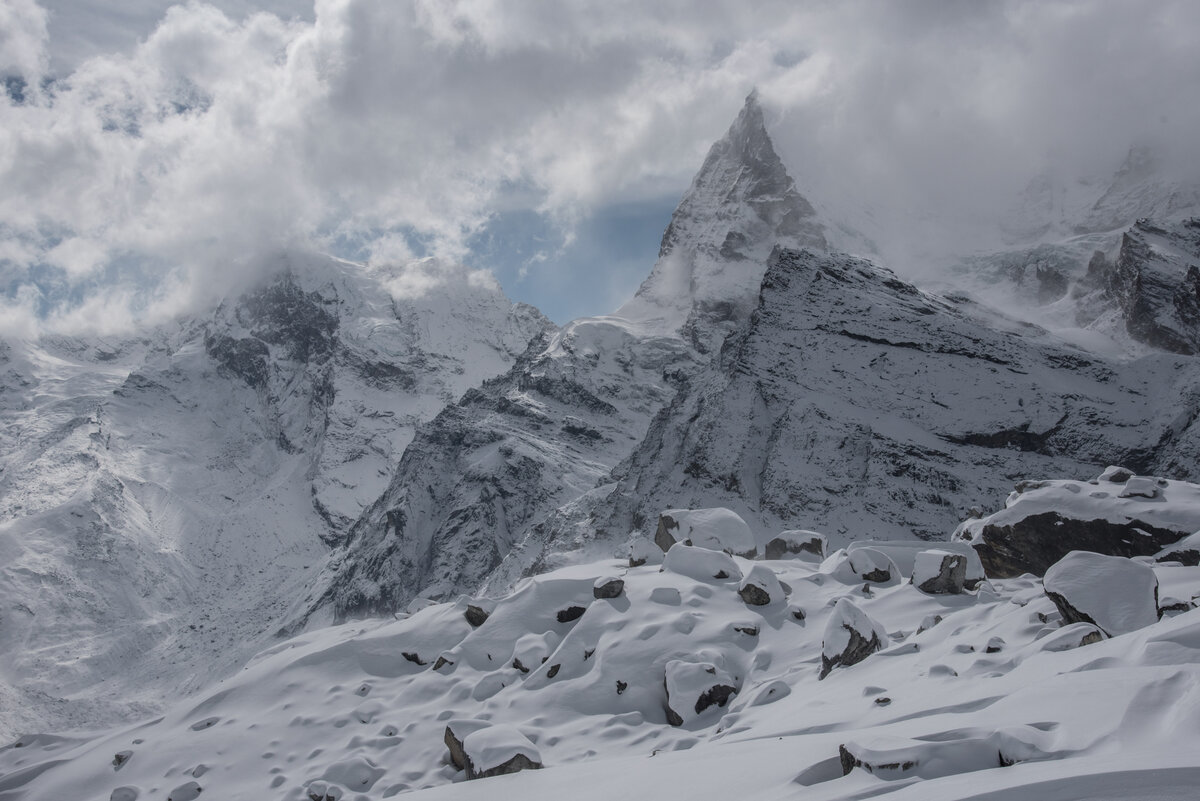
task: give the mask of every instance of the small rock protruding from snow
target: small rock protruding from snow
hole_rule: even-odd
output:
[[[661,564],[664,557],[664,553],[657,544],[643,537],[638,537],[629,545],[629,567],[636,567]]]
[[[782,587],[774,571],[762,564],[757,564],[752,567],[739,586],[738,592],[743,601],[749,605],[756,606],[764,606],[784,599],[785,595]]]
[[[507,725],[493,725],[468,734],[463,742],[462,749],[465,758],[467,779],[476,779],[507,774],[529,769],[539,769],[543,767],[542,758],[536,746],[515,727]]]
[[[560,623],[568,623],[577,620],[583,616],[586,611],[586,607],[575,605],[570,606],[560,610],[556,614],[556,620]]]
[[[1158,581],[1153,569],[1146,565],[1125,558],[1115,557],[1084,551],[1073,551],[1054,564],[1046,573],[1043,582],[1045,592],[1068,623],[1092,623],[1110,637],[1134,631],[1157,622],[1161,614],[1158,605]]]
[[[733,558],[723,552],[696,546],[690,546],[681,542],[673,545],[667,553],[663,563],[664,569],[702,582],[721,581],[741,581],[742,573]]]
[[[114,789],[110,795],[110,801],[137,801],[140,792],[137,788],[129,786],[122,786]]]
[[[112,760],[112,764],[115,770],[119,770],[133,755],[133,750],[124,750],[115,754]]]
[[[681,660],[671,660],[666,663],[664,681],[667,694],[666,710],[668,721],[674,726],[682,726],[698,717],[711,707],[725,707],[731,697],[737,693],[736,680],[726,671],[709,662],[689,662]]]
[[[928,615],[922,619],[915,633],[917,635],[931,629],[943,620],[942,616],[934,614],[935,615]]]
[[[625,583],[623,579],[613,576],[605,576],[597,579],[593,585],[593,597],[596,599],[611,599],[619,597],[623,594]]]
[[[468,604],[464,612],[464,617],[471,626],[477,628],[482,625],[487,620],[490,615],[489,611],[479,605],[473,604]]]
[[[692,510],[680,509],[667,510],[660,515],[655,541],[663,552],[669,552],[676,542],[680,542],[747,558],[754,558],[757,554],[757,545],[754,535],[744,520],[730,509],[718,508]]]
[[[776,560],[794,558],[824,560],[827,543],[825,535],[814,531],[804,530],[787,530],[782,532],[766,544],[764,554],[766,560]]]
[[[490,722],[474,719],[460,719],[449,721],[445,727],[444,742],[447,747],[451,763],[460,770],[465,770],[467,764],[466,755],[463,749],[463,744],[466,738],[472,733],[491,726]]]
[[[911,583],[924,593],[937,595],[946,594],[960,594],[964,592],[966,578],[967,560],[963,555],[939,549],[931,549],[917,554],[914,564]]]
[[[827,622],[823,637],[821,679],[825,678],[835,667],[846,667],[859,663],[875,652],[881,650],[888,639],[886,631],[882,626],[871,618],[860,608],[846,597],[838,600]]]

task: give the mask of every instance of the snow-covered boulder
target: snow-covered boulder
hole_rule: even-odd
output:
[[[723,581],[741,581],[742,573],[733,558],[723,552],[696,546],[690,546],[683,543],[675,543],[666,554],[663,564],[664,569],[700,581],[709,582],[714,580]]]
[[[676,542],[680,542],[747,558],[754,558],[757,554],[757,542],[747,523],[737,514],[725,507],[693,510],[680,509],[668,510],[660,515],[655,541],[663,552],[668,552]]]
[[[645,565],[656,565],[661,564],[665,553],[658,547],[656,543],[644,537],[638,537],[629,545],[628,558],[630,567],[639,567]]]
[[[967,560],[964,581],[965,588],[972,591],[987,578],[978,553],[969,544],[961,542],[943,542],[934,544],[924,540],[895,540],[891,541],[869,540],[860,540],[849,544],[846,548],[847,553],[853,553],[861,549],[869,549],[886,555],[895,565],[901,576],[912,576],[915,569],[917,556],[924,551],[934,548],[964,556]]]
[[[860,608],[847,598],[841,598],[837,602],[828,620],[823,634],[821,679],[825,678],[834,668],[854,665],[881,649],[888,640],[886,629],[870,617]]]
[[[962,522],[951,539],[975,546],[989,577],[1008,578],[1027,572],[1039,575],[1072,550],[1127,557],[1156,555],[1200,528],[1200,485],[1160,478],[1135,476],[1124,468],[1110,468],[1090,482],[1058,480],[1020,482],[1007,499],[1005,509],[988,516]]]
[[[966,576],[967,560],[965,556],[940,549],[921,551],[915,558],[911,581],[920,591],[930,594],[961,594],[964,590]]]
[[[739,585],[738,593],[745,603],[755,606],[763,606],[784,600],[785,594],[783,588],[774,571],[762,564],[755,564]]]
[[[1047,571],[1043,581],[1045,592],[1068,623],[1091,623],[1110,636],[1128,633],[1157,622],[1161,614],[1158,607],[1158,581],[1153,569],[1144,564],[1127,559],[1076,550],[1068,554]]]
[[[444,742],[447,747],[452,764],[460,770],[465,770],[467,764],[466,757],[463,747],[464,740],[471,734],[482,729],[487,728],[492,725],[487,721],[471,719],[458,719],[447,722],[444,733]]]
[[[900,579],[900,572],[895,563],[881,550],[871,547],[861,547],[836,551],[823,562],[820,569],[822,573],[828,573],[838,580],[849,583],[871,582],[881,584],[891,584],[898,583]]]
[[[737,680],[728,672],[709,662],[689,662],[681,660],[670,660],[665,665],[665,685],[667,696],[666,714],[671,725],[682,726],[697,718],[711,707],[724,707],[732,696],[737,693]]]
[[[476,779],[518,772],[522,770],[543,768],[542,758],[536,746],[523,734],[513,726],[498,724],[474,731],[465,738],[462,749],[465,756],[467,779]]]
[[[915,778],[931,779],[1006,766],[1030,760],[1053,758],[1043,746],[1049,739],[1045,733],[1033,727],[1021,726],[993,732],[966,730],[954,733],[958,736],[926,740],[887,736],[874,736],[848,742],[838,747],[843,775],[847,775],[856,768],[862,769],[885,781]]]
[[[824,560],[827,543],[825,535],[814,531],[804,530],[787,530],[782,532],[765,544],[764,557],[769,560],[774,560],[794,558]]]

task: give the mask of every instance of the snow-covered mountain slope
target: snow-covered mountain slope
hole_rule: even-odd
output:
[[[508,373],[472,391],[422,429],[402,459],[388,489],[352,529],[348,546],[334,557],[328,573],[311,598],[310,611],[323,616],[330,608],[336,618],[397,609],[418,593],[440,598],[476,589],[497,565],[558,507],[578,501],[635,449],[656,412],[672,398],[680,381],[697,370],[725,336],[748,317],[770,252],[776,244],[824,246],[823,228],[785,170],[771,144],[756,95],[751,95],[724,138],[715,143],[664,234],[661,256],[636,296],[613,316],[579,319],[535,345]]]
[[[872,262],[842,255],[780,250],[773,255],[756,310],[742,331],[728,338],[719,358],[695,376],[656,418],[643,441],[597,500],[534,532],[519,555],[526,572],[554,552],[573,547],[572,531],[584,526],[618,544],[631,529],[650,533],[662,508],[726,506],[738,511],[756,530],[817,527],[842,542],[865,531],[878,538],[946,538],[974,503],[997,504],[1002,483],[1029,475],[1093,474],[1108,463],[1185,478],[1196,478],[1200,440],[1200,370],[1192,359],[1157,353],[1133,361],[1109,361],[1068,346],[1033,326],[1006,320],[966,300],[923,293]]]
[[[506,597],[428,605],[398,620],[358,622],[316,631],[279,643],[203,695],[175,704],[160,718],[106,732],[60,736],[29,732],[0,749],[0,798],[9,801],[55,798],[191,798],[377,799],[425,789],[416,798],[690,797],[963,799],[1191,797],[1200,774],[1194,721],[1200,712],[1200,568],[1076,553],[1061,560],[1043,582],[1028,576],[963,587],[961,575],[933,592],[926,579],[959,557],[948,551],[911,549],[909,560],[889,558],[887,547],[780,561],[749,560],[677,542],[656,567],[610,560],[567,568],[528,580]],[[476,770],[525,768],[518,774],[464,782],[456,757]],[[856,554],[887,574],[856,572]],[[1135,577],[1114,587],[1114,575]]]
[[[394,299],[386,287],[389,278],[323,258],[293,255],[266,283],[221,306],[211,316],[142,338],[110,343],[57,339],[5,344],[6,391],[0,417],[0,694],[0,730],[37,720],[62,727],[141,714],[177,690],[199,687],[242,664],[317,574],[328,547],[386,485],[388,472],[419,424],[487,375],[502,372],[548,323],[535,309],[510,303],[492,283],[467,281],[408,299]]]
[[[1105,178],[1068,178],[1058,170],[1046,169],[1033,178],[1000,225],[1012,244],[1055,241],[1078,235],[1120,231],[1142,217],[1169,220],[1200,213],[1200,186],[1166,164],[1162,152],[1146,144],[1131,147],[1116,172]]]

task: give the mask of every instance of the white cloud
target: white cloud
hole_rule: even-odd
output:
[[[109,286],[112,320],[120,303],[157,310],[184,308],[251,279],[258,254],[297,244],[340,247],[377,264],[428,252],[445,263],[467,257],[466,239],[504,204],[525,203],[554,216],[564,227],[606,204],[680,191],[754,85],[772,106],[780,147],[818,190],[869,196],[877,205],[979,215],[1054,152],[1096,163],[1148,133],[1174,141],[1194,157],[1200,71],[1192,40],[1200,8],[1190,2],[1130,3],[1019,2],[885,4],[703,1],[543,3],[532,0],[415,0],[406,3],[318,0],[307,19],[284,19],[237,0],[176,6],[150,26],[154,2],[133,3],[125,11],[148,26],[137,44],[75,63],[47,41],[47,16],[30,0],[10,0],[0,8],[0,72],[25,75],[33,88],[50,63],[71,63],[70,73],[22,104],[0,97],[0,269],[8,280],[35,264],[57,264],[70,284],[106,274],[135,275],[141,286]],[[83,52],[81,27],[98,18],[91,0],[57,0],[50,28],[74,52]],[[425,266],[409,276],[418,284],[430,277]],[[101,308],[78,315],[95,323]]]

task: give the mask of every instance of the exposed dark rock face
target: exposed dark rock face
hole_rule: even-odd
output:
[[[467,778],[473,780],[514,773],[524,770],[539,769],[544,767],[541,763],[537,762],[522,754],[517,754],[500,765],[481,771],[476,771],[469,761],[467,771]]]
[[[1029,516],[1009,526],[983,526],[981,539],[974,543],[988,577],[1009,578],[1026,573],[1040,575],[1071,551],[1080,550],[1125,557],[1154,555],[1167,546],[1181,539],[1186,533],[1161,528],[1136,520],[1125,523],[1114,523],[1101,519],[1085,521],[1063,516],[1054,511]]]
[[[1123,235],[1117,260],[1105,276],[1105,288],[1122,312],[1128,332],[1134,339],[1162,350],[1191,355],[1200,351],[1200,219],[1190,219],[1180,224],[1161,227],[1148,220],[1141,220]]]

